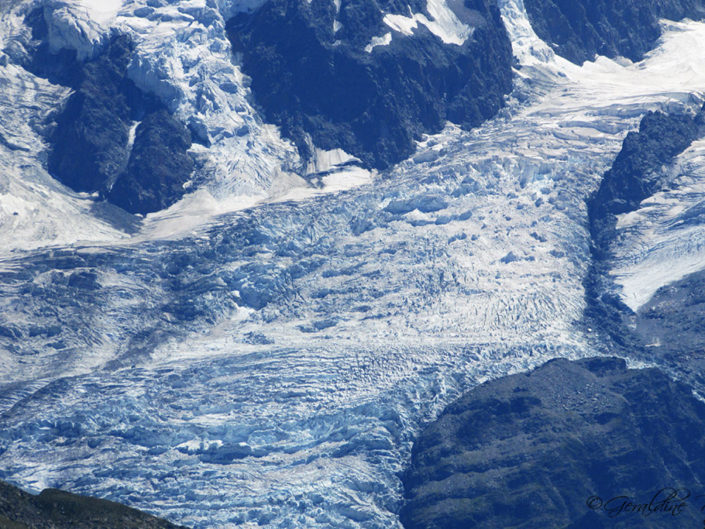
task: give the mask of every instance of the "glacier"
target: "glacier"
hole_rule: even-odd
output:
[[[604,352],[594,331],[584,325],[585,294],[583,284],[591,259],[585,202],[620,148],[622,140],[647,110],[675,110],[703,104],[705,83],[705,23],[666,23],[660,46],[639,63],[600,57],[579,67],[557,56],[532,32],[521,0],[499,2],[517,56],[516,88],[499,116],[469,133],[449,124],[442,133],[423,138],[414,157],[378,174],[360,171],[344,152],[321,152],[308,170],[273,126],[263,123],[250,103],[246,79],[230,56],[223,21],[248,3],[193,1],[110,3],[112,10],[95,12],[97,2],[64,2],[60,41],[90,55],[114,26],[139,36],[130,78],[163,98],[178,116],[203,128],[212,146],[200,147],[203,164],[195,183],[198,189],[164,212],[148,215],[132,232],[95,214],[93,197],[73,193],[54,181],[42,167],[42,122],[69,93],[0,57],[0,105],[12,111],[0,113],[0,426],[0,477],[34,491],[51,486],[113,499],[196,528],[234,527],[397,528],[402,492],[400,479],[415,433],[461,393],[480,382],[531,368],[555,357],[580,358]],[[617,270],[623,277],[624,295],[638,305],[654,291],[636,292],[645,281],[634,266],[671,251],[681,264],[647,283],[655,286],[675,280],[680,272],[703,267],[699,244],[682,244],[692,231],[669,202],[701,203],[702,142],[679,157],[684,182],[643,205],[651,224],[637,223]],[[14,2],[2,15],[1,48],[20,53],[24,30]]]

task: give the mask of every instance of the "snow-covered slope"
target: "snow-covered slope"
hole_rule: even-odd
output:
[[[64,248],[42,249],[56,234],[41,238],[27,227],[26,244],[35,250],[3,255],[0,272],[0,403],[0,477],[33,489],[57,486],[116,499],[194,527],[396,528],[402,488],[397,475],[407,459],[414,433],[457,395],[482,380],[531,367],[553,357],[580,357],[595,353],[581,323],[584,301],[583,281],[590,259],[585,201],[620,148],[623,137],[647,110],[674,108],[699,103],[705,83],[705,25],[689,22],[669,25],[660,47],[639,64],[601,59],[579,68],[559,58],[530,31],[521,0],[503,0],[500,5],[520,62],[515,96],[502,116],[469,133],[449,125],[443,133],[424,139],[415,156],[353,189],[315,196],[285,186],[286,198],[214,218],[181,215],[199,204],[194,196],[150,219],[131,237],[94,219],[83,199],[58,188],[48,196],[58,204],[55,213],[43,208],[39,225],[64,229],[62,214],[78,220]],[[207,153],[209,209],[226,211],[240,194],[244,205],[273,195],[294,152],[255,117],[220,32],[223,14],[210,3],[178,2],[144,11],[135,2],[123,5],[109,24],[121,24],[140,36],[132,78],[161,91],[181,117],[202,119],[214,142]],[[48,177],[34,160],[35,176],[24,181],[18,167],[1,175],[15,186]],[[30,76],[32,93],[64,93]],[[251,127],[245,136],[229,135],[235,124]],[[13,192],[11,197],[38,197],[31,189]],[[22,76],[3,67],[2,80]],[[50,108],[36,105],[27,121]],[[320,163],[345,159],[329,152]]]
[[[29,162],[35,164],[37,174],[28,179],[26,165],[18,162],[17,150],[0,141],[5,152],[1,159],[6,166],[20,165],[1,174],[7,185],[16,187],[13,198],[33,205],[14,211],[9,203],[2,208],[15,218],[2,221],[3,249],[106,238],[112,229],[85,212],[92,208],[90,197],[77,196],[54,182],[46,183],[50,178],[37,162],[38,154],[48,149],[37,132],[48,123],[48,114],[57,110],[59,98],[67,96],[68,91],[38,78],[15,64],[25,56],[30,37],[29,28],[23,25],[23,17],[37,7],[43,7],[50,50],[73,49],[83,59],[97,55],[114,29],[129,34],[138,43],[127,74],[144,92],[156,94],[183,122],[211,145],[207,149],[195,144],[193,148],[199,166],[195,179],[201,190],[187,198],[188,205],[175,205],[176,210],[200,208],[200,214],[212,214],[281,195],[296,187],[310,187],[296,173],[302,173],[294,148],[280,138],[276,129],[263,123],[251,105],[247,82],[233,61],[231,49],[224,30],[224,17],[250,5],[246,3],[223,2],[219,5],[201,0],[172,3],[72,0],[52,1],[18,0],[0,6],[0,75],[3,86],[3,107],[13,111],[13,115],[3,117],[1,135],[10,143],[17,140],[33,146]],[[10,227],[31,225],[33,235],[28,237],[8,236]],[[21,187],[28,186],[45,186],[43,198],[32,190],[24,192]],[[39,207],[39,200],[49,203],[51,207]]]
[[[639,210],[621,216],[618,224],[619,244],[615,244],[615,257],[612,265],[616,283],[622,287],[624,302],[635,312],[647,302],[659,288],[681,279],[687,275],[705,269],[705,229],[703,216],[705,201],[705,140],[698,140],[667,169],[675,175],[668,188],[643,201]]]
[[[40,133],[47,115],[55,108],[56,101],[66,96],[67,91],[33,75],[12,63],[0,67],[0,189],[0,252],[5,255],[16,249],[26,249],[41,246],[71,244],[77,240],[92,241],[116,240],[124,236],[123,232],[100,220],[91,211],[93,203],[88,197],[75,194],[61,185],[48,174],[42,164],[43,154],[46,146]]]

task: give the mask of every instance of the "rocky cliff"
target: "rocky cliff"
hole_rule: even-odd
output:
[[[97,193],[131,213],[148,213],[168,207],[185,194],[184,184],[190,179],[194,165],[187,151],[191,146],[191,134],[185,126],[171,116],[158,98],[139,89],[127,76],[128,66],[134,47],[129,36],[116,33],[92,55],[80,60],[75,50],[52,50],[48,43],[48,28],[45,18],[52,12],[46,7],[35,10],[27,16],[27,23],[32,27],[33,41],[24,64],[29,70],[52,81],[72,88],[73,92],[55,117],[55,123],[48,134],[49,145],[48,169],[53,176],[75,191]]]
[[[32,495],[0,481],[0,529],[186,529],[147,514],[110,501],[81,496],[54,489],[47,489],[38,495]]]
[[[242,56],[243,69],[252,79],[252,91],[267,120],[280,126],[284,134],[295,142],[305,157],[310,157],[313,146],[324,149],[340,148],[359,158],[367,166],[384,168],[409,156],[413,151],[413,142],[424,133],[438,132],[447,120],[466,127],[474,127],[497,113],[511,87],[511,46],[495,0],[468,0],[464,2],[416,2],[410,5],[381,1],[343,0],[337,4],[330,0],[270,0],[255,12],[239,14],[228,23],[228,32],[235,51]]]
[[[677,371],[699,389],[703,387],[702,325],[703,301],[698,293],[703,280],[702,272],[693,274],[654,291],[653,298],[635,310],[625,304],[624,289],[615,283],[615,268],[624,266],[625,256],[632,255],[632,259],[645,259],[652,246],[657,248],[663,222],[664,237],[677,240],[679,230],[696,229],[700,222],[702,206],[683,207],[683,211],[674,211],[672,219],[659,217],[662,205],[653,198],[657,193],[665,194],[663,200],[674,200],[667,195],[680,189],[688,195],[688,187],[683,184],[683,170],[677,167],[677,159],[703,136],[705,116],[703,109],[698,112],[666,114],[659,112],[649,112],[642,120],[638,131],[630,132],[612,166],[605,174],[601,185],[588,202],[589,219],[593,241],[593,262],[585,283],[588,305],[586,314],[591,326],[604,331],[604,337],[611,346],[623,347],[630,355],[658,362]],[[677,269],[679,256],[672,253],[673,267]],[[631,221],[623,214],[635,214]],[[619,218],[625,220],[620,227]]]
[[[606,0],[525,0],[526,9],[533,28],[541,39],[545,41],[560,55],[576,63],[592,60],[597,54],[610,57],[623,56],[635,61],[639,60],[654,47],[661,34],[659,19],[681,20],[686,17],[696,19],[705,15],[705,3],[701,0],[629,0],[617,2]]]
[[[705,132],[705,108],[696,114],[682,113],[665,114],[661,112],[649,112],[641,120],[638,131],[628,133],[617,156],[610,169],[606,172],[599,188],[591,197],[589,203],[589,217],[591,225],[591,232],[598,248],[603,249],[612,235],[612,231],[616,222],[616,215],[636,210],[642,201],[667,186],[670,177],[663,169]]]
[[[693,396],[691,389],[654,369],[628,370],[623,360],[612,358],[595,358],[578,361],[553,360],[534,371],[501,378],[475,388],[446,409],[437,420],[424,430],[415,443],[411,464],[404,477],[407,502],[400,515],[406,529],[517,528],[668,528],[701,527],[703,518],[696,497],[705,485],[705,440],[698,434],[705,419],[705,404]],[[628,500],[635,505],[647,503],[663,488],[680,489],[675,493],[686,504],[677,515],[663,511],[644,514],[629,511],[610,516],[611,509]],[[621,496],[625,498],[610,504],[610,499]]]

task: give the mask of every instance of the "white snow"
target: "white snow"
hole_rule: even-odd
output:
[[[99,51],[104,43],[105,31],[96,21],[92,20],[86,11],[76,4],[58,2],[53,5],[51,10],[45,10],[44,13],[49,35],[49,42],[50,50],[55,53],[64,48],[76,50],[78,59],[83,60],[95,56]]]
[[[499,0],[498,4],[501,9],[505,21],[509,20],[512,22],[505,25],[512,43],[514,56],[519,60],[523,67],[528,67],[540,65],[542,69],[554,69],[559,70],[571,67],[570,62],[556,55],[550,47],[536,35],[526,14],[523,0]]]
[[[350,163],[359,163],[360,160],[340,149],[325,150],[323,149],[315,148],[312,158],[307,167],[307,174],[326,172],[333,170],[338,167]]]
[[[432,16],[432,21],[418,19],[420,23],[426,25],[432,33],[436,35],[447,44],[453,44],[462,45],[472,34],[473,28],[460,21],[455,12],[447,5],[446,0],[427,0],[427,11]]]
[[[128,135],[128,148],[131,149],[134,144],[134,142],[136,135],[136,131],[139,126],[141,122],[135,121],[131,124]]]
[[[91,19],[102,25],[109,25],[112,20],[116,17],[123,4],[123,0],[76,0],[76,2],[84,8],[88,12]]]
[[[412,35],[419,24],[423,25],[447,44],[463,45],[474,29],[460,21],[454,12],[450,9],[445,0],[427,0],[427,11],[431,16],[431,20],[422,13],[413,13],[409,8],[409,16],[393,14],[386,14],[383,19],[384,23],[392,29],[408,36]]]
[[[643,202],[638,211],[620,216],[618,226],[619,237],[614,249],[616,254],[612,271],[616,281],[622,288],[623,301],[635,312],[649,301],[659,288],[681,279],[687,275],[705,269],[705,140],[695,141],[690,148],[677,158],[670,170],[674,177],[669,189],[656,194]]]
[[[376,36],[371,38],[370,42],[365,48],[366,53],[371,53],[373,49],[377,46],[385,46],[390,44],[392,40],[392,36],[391,32],[389,32],[384,34],[384,35],[380,37]]]

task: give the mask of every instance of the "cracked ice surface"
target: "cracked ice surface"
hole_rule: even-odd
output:
[[[195,527],[395,528],[402,490],[397,476],[407,459],[414,433],[461,392],[484,380],[530,367],[556,356],[576,357],[592,354],[580,325],[584,305],[582,280],[590,263],[585,201],[620,148],[622,139],[648,109],[682,107],[699,102],[698,90],[705,85],[705,24],[671,24],[660,48],[641,63],[621,65],[603,58],[579,68],[558,59],[528,30],[520,1],[506,1],[501,5],[524,68],[518,71],[518,98],[503,115],[469,134],[451,127],[421,143],[417,155],[367,184],[339,193],[275,202],[218,217],[182,236],[162,239],[147,231],[118,242],[33,250],[3,259],[0,275],[2,326],[0,476],[27,487],[59,486],[112,498]]]

